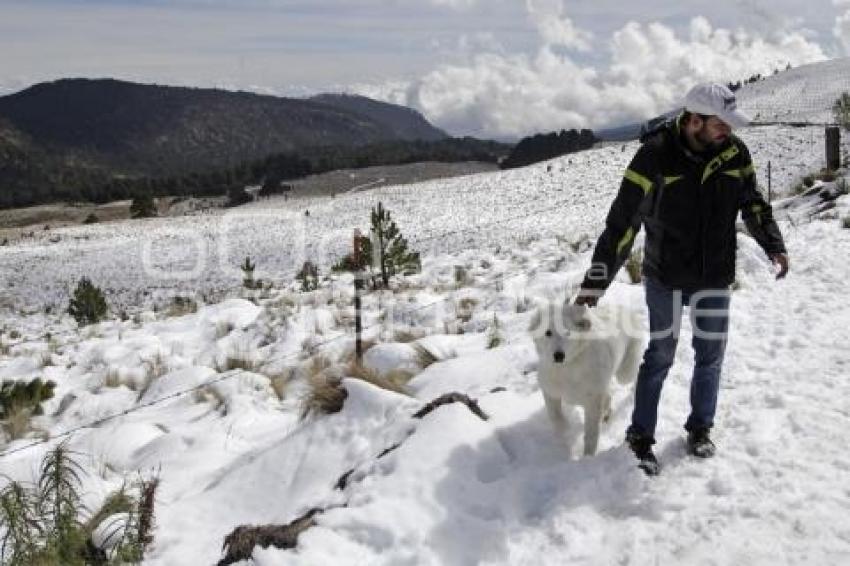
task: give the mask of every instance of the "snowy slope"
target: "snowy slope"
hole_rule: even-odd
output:
[[[830,108],[843,92],[850,92],[850,58],[841,58],[805,65],[791,69],[757,82],[743,86],[738,93],[739,106],[756,121],[761,122],[781,121],[792,122],[832,123],[834,119]]]
[[[117,416],[69,436],[70,447],[83,453],[85,502],[93,509],[128,477],[158,469],[162,482],[157,503],[155,540],[145,563],[154,565],[213,564],[221,557],[223,537],[241,524],[286,524],[312,508],[326,509],[291,551],[255,548],[252,563],[260,565],[325,565],[772,564],[842,564],[850,561],[850,384],[847,379],[850,308],[846,300],[850,231],[840,221],[850,214],[850,196],[840,197],[834,210],[811,215],[800,198],[781,205],[780,217],[792,260],[792,274],[776,283],[762,251],[741,233],[733,321],[715,433],[720,455],[706,463],[685,457],[681,427],[687,412],[691,358],[688,324],[662,399],[657,447],[665,472],[651,481],[635,468],[622,440],[632,401],[629,387],[616,389],[613,415],[594,458],[581,458],[580,413],[570,414],[570,436],[558,440],[548,424],[536,380],[537,359],[526,329],[536,299],[563,298],[590,262],[590,237],[596,237],[634,143],[576,154],[527,168],[299,202],[267,201],[227,214],[106,224],[57,230],[58,243],[42,235],[0,249],[3,289],[10,308],[3,309],[0,379],[52,378],[58,390],[34,425],[53,436],[104,417]],[[303,237],[308,256],[325,267],[343,250],[355,225],[365,229],[369,208],[382,200],[425,259],[423,273],[403,280],[392,294],[365,297],[367,337],[378,342],[366,360],[376,368],[404,367],[417,373],[403,395],[345,378],[348,397],[339,414],[298,419],[307,378],[318,355],[343,365],[352,354],[350,277],[334,278],[307,295],[288,288],[288,277],[304,257],[296,242]],[[822,165],[822,129],[767,127],[742,131],[764,178],[766,161],[773,162],[773,186],[784,189]],[[137,316],[81,329],[61,313],[68,287],[82,273],[112,292],[110,301],[132,307]],[[51,442],[23,449],[35,436],[2,447],[15,452],[0,459],[3,476],[27,480]],[[418,420],[412,414],[448,390],[466,392],[490,418],[484,421],[460,404],[448,405]],[[247,254],[258,263],[257,276],[273,280],[277,287],[265,293],[240,293],[236,265]],[[604,300],[644,310],[641,289],[621,274]],[[174,317],[161,308],[169,295],[206,292],[197,312]],[[402,335],[414,333],[439,360],[423,370]],[[504,342],[493,350],[486,347],[495,315]],[[201,257],[199,272],[176,279],[173,270],[191,271]],[[334,488],[351,469],[345,487]]]
[[[430,256],[454,250],[520,242],[528,238],[556,234],[577,240],[583,235],[596,237],[624,169],[637,147],[637,141],[574,154],[529,168],[425,182],[414,186],[392,187],[337,196],[285,201],[281,198],[247,205],[225,213],[70,227],[48,231],[34,230],[34,237],[0,249],[0,301],[26,309],[63,308],[70,289],[82,275],[105,289],[115,311],[144,304],[165,303],[176,293],[197,295],[203,300],[214,300],[241,281],[239,266],[247,255],[257,266],[256,276],[277,283],[288,282],[307,258],[317,263],[323,273],[349,249],[353,228],[368,229],[369,210],[381,200],[418,249]],[[750,147],[762,187],[767,185],[767,161],[771,161],[773,193],[787,192],[798,179],[823,167],[823,128],[795,128],[772,126],[745,130],[740,134]]]

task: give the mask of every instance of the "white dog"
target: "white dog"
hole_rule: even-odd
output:
[[[642,324],[635,310],[614,306],[604,305],[592,309],[567,303],[547,305],[539,309],[532,319],[530,330],[539,356],[538,379],[548,414],[558,434],[564,434],[566,425],[561,402],[584,408],[584,455],[592,455],[596,452],[601,422],[609,418],[611,401],[610,388],[613,376],[623,385],[635,380],[643,352]]]

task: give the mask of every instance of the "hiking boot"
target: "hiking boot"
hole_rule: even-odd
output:
[[[687,441],[687,452],[691,455],[702,458],[709,458],[715,455],[716,447],[709,437],[709,428],[698,428],[688,432]]]
[[[629,447],[638,459],[638,467],[649,476],[654,476],[659,474],[661,470],[660,464],[652,451],[652,446],[655,442],[653,438],[645,436],[635,432],[627,432],[626,437],[626,441]]]

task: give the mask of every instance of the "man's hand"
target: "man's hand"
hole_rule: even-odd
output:
[[[776,275],[776,280],[784,278],[787,274],[789,269],[789,259],[787,254],[783,253],[774,253],[769,255],[770,259],[774,265],[778,266],[778,271]]]
[[[580,289],[578,294],[575,299],[574,304],[579,306],[596,307],[603,291],[601,291],[586,289]]]

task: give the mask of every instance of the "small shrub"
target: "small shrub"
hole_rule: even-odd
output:
[[[464,297],[456,305],[456,313],[459,320],[465,323],[470,321],[473,315],[474,310],[478,303],[477,299],[473,297]]]
[[[77,460],[78,453],[72,452],[63,442],[45,456],[39,468],[39,477],[34,485],[28,486],[18,482],[10,482],[0,492],[0,522],[6,527],[0,539],[0,561],[11,566],[60,564],[64,566],[81,566],[89,564],[121,564],[142,562],[147,547],[152,541],[154,501],[158,479],[139,481],[137,497],[131,496],[123,489],[107,497],[103,505],[84,522],[81,517],[87,515],[80,492],[84,472]],[[94,545],[92,537],[95,530],[101,527],[120,539],[113,544],[108,554]],[[122,512],[128,517],[120,530],[106,523]]]
[[[130,208],[130,216],[134,219],[154,217],[157,216],[156,206],[152,195],[148,194],[143,194],[135,197],[132,201]]]
[[[83,224],[92,224],[97,223],[99,222],[99,218],[94,213],[90,213],[83,221]]]
[[[305,261],[300,271],[296,275],[295,279],[301,283],[301,291],[308,292],[316,290],[318,286],[319,273],[316,265],[309,261]]]
[[[177,317],[186,315],[196,313],[198,309],[198,305],[196,301],[190,297],[178,296],[172,298],[166,311],[166,316],[173,317]]]
[[[454,265],[454,280],[457,288],[468,285],[471,281],[468,271],[465,266],[461,265]]]
[[[100,289],[91,283],[88,278],[83,277],[79,281],[77,286],[70,301],[68,309],[68,313],[81,325],[93,324],[98,322],[106,316],[108,310],[104,295]]]
[[[846,216],[842,221],[842,227],[845,229],[850,229],[850,216]]]
[[[43,414],[42,402],[53,397],[56,384],[52,381],[43,382],[39,377],[27,383],[23,381],[4,381],[0,387],[0,423],[7,434],[13,439],[23,438],[30,430],[30,417]]]
[[[246,257],[245,260],[240,267],[243,272],[243,287],[250,289],[255,289],[259,287],[259,283],[254,280],[253,276],[256,265],[250,261],[250,257]]]
[[[504,338],[501,327],[501,323],[494,312],[493,320],[487,335],[487,349],[492,349],[504,344]]]

